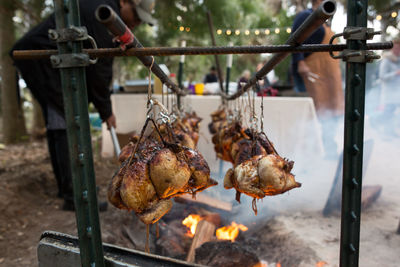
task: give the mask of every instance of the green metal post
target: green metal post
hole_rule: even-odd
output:
[[[342,208],[341,223],[340,267],[358,266],[359,262],[359,250],[360,228],[362,176],[364,125],[365,85],[366,63],[354,63],[346,62],[345,112],[343,166]],[[348,0],[347,17],[347,26],[362,27],[367,27],[367,14],[368,0]],[[366,41],[354,40],[347,40],[347,48],[355,50],[366,49]]]
[[[74,199],[78,231],[81,260],[82,266],[99,267],[105,266],[104,262],[98,210],[91,144],[91,140],[88,113],[88,104],[86,84],[85,67],[60,68],[65,113],[66,117],[69,152],[73,183]],[[67,28],[71,26],[80,26],[80,22],[78,0],[54,0],[55,9],[56,25],[57,29]],[[71,42],[58,43],[58,48],[59,54],[64,54],[81,53],[82,49],[82,41],[75,41]]]
[[[179,88],[183,88],[183,68],[184,62],[180,61],[182,62],[179,62],[178,77],[178,84]],[[177,97],[177,105],[179,110],[181,110],[181,95],[178,94]]]

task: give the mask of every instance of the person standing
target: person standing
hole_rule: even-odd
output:
[[[304,83],[306,90],[314,102],[317,114],[322,126],[322,135],[326,156],[329,158],[335,158],[337,155],[337,145],[334,139],[338,126],[339,121],[344,112],[344,98],[340,66],[340,61],[331,58],[328,52],[320,52],[316,53],[295,53],[292,57],[292,64],[295,78],[298,72]],[[329,44],[329,40],[334,34],[328,25],[324,24],[317,29],[303,44]],[[297,15],[293,23],[292,32],[294,32],[302,23],[323,1],[321,0],[312,0],[312,8],[301,12]],[[301,84],[297,85],[301,88]]]
[[[210,72],[207,74],[205,76],[203,80],[204,85],[205,84],[209,83],[213,83],[218,82],[218,80],[217,71],[215,66],[213,66],[210,68]]]
[[[396,109],[400,106],[400,38],[393,39],[393,48],[388,52],[384,54],[381,63],[380,62],[379,75],[380,80],[382,83],[381,98],[381,102],[384,108],[384,117],[386,122],[384,125],[384,132],[387,136],[392,137],[396,137],[400,136],[395,132],[398,121],[396,121],[395,113]]]
[[[59,70],[52,67],[48,58],[39,60],[14,60],[15,65],[30,90],[41,106],[46,125],[48,146],[51,162],[58,187],[58,196],[64,198],[63,210],[74,210],[72,180],[72,175],[70,169],[67,134],[60,75]],[[95,17],[95,11],[99,5],[104,4],[108,5],[118,14],[128,27],[132,29],[144,22],[153,25],[154,21],[151,15],[156,0],[92,0],[88,1],[80,0],[79,6],[81,25],[86,27],[88,34],[94,38],[99,48],[106,48],[115,47],[112,36],[105,27]],[[102,120],[106,123],[108,128],[116,126],[116,119],[112,111],[110,95],[111,87],[113,58],[100,58],[96,64],[86,67],[86,82],[89,102],[93,103],[98,111]],[[57,49],[56,43],[49,40],[48,35],[49,29],[56,29],[54,13],[19,39],[13,47],[10,53],[17,50]],[[91,48],[90,42],[84,41],[84,48]],[[106,206],[106,203],[100,203],[99,207]]]

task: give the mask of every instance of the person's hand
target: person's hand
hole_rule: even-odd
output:
[[[308,76],[311,71],[307,64],[306,64],[304,60],[302,60],[298,62],[298,73],[304,78],[308,77]]]
[[[114,114],[111,114],[106,120],[107,128],[110,129],[112,127],[116,128],[116,118]]]

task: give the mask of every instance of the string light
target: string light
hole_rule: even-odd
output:
[[[182,26],[180,26],[179,29],[180,31],[184,31],[184,27]]]
[[[379,21],[383,18],[382,17],[381,15],[377,15],[376,19]]]
[[[283,33],[287,34],[286,33],[290,34],[292,31],[290,27],[279,27],[281,28],[265,29],[249,29],[243,30],[237,29],[233,30],[229,29],[219,29],[215,32],[219,35],[223,34],[224,33],[228,36],[234,35],[238,36],[243,33],[243,34],[247,36],[251,34],[253,34],[257,36],[264,32],[265,35],[269,35],[272,33],[278,34]],[[190,32],[190,27],[186,27],[186,32],[187,31]],[[180,26],[180,30],[184,32],[185,28],[181,27]],[[380,14],[379,16],[378,14],[377,19],[379,18]],[[397,17],[397,12],[396,15]]]
[[[186,32],[188,32],[190,31],[190,27],[186,27],[185,31],[186,29]]]
[[[398,17],[396,16],[398,15],[397,12],[392,12],[391,14],[392,18]]]

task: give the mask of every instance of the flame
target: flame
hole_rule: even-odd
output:
[[[225,226],[217,229],[216,232],[217,239],[230,240],[233,242],[234,242],[239,233],[239,229],[243,231],[247,231],[248,229],[247,227],[241,224],[237,224],[234,222],[232,222],[230,226]]]
[[[253,266],[251,267],[268,267],[268,263],[266,261],[262,260]]]
[[[328,263],[324,261],[320,261],[316,263],[316,267],[322,267],[326,265]]]
[[[281,265],[279,261],[277,264],[276,262],[276,267],[281,267]]]
[[[187,235],[191,237],[193,237],[196,231],[196,228],[199,221],[203,219],[200,217],[202,216],[194,214],[190,214],[189,216],[185,218],[182,222],[182,224],[191,229],[187,233]]]

